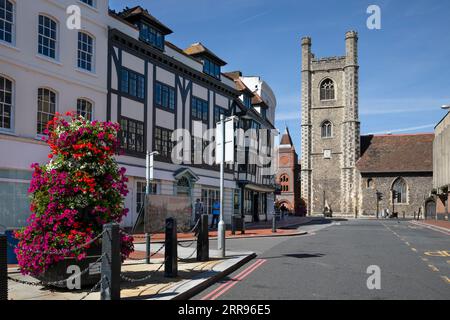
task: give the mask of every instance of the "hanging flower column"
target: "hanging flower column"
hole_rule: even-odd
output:
[[[120,144],[118,137],[119,125],[109,122],[89,121],[68,112],[65,118],[59,114],[48,123],[45,140],[50,147],[49,163],[45,165],[33,164],[32,168],[34,171],[29,190],[31,201],[30,209],[32,213],[28,220],[28,226],[15,234],[19,241],[16,252],[22,274],[37,276],[47,271],[49,267],[69,257],[80,261],[86,258],[87,250],[93,246],[99,245],[104,223],[120,223],[129,210],[124,208],[124,198],[128,193],[124,168],[119,168],[113,156],[118,153]],[[122,259],[126,259],[133,250],[133,238],[122,233],[121,243]]]

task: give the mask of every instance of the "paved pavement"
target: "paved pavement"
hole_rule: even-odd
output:
[[[450,299],[450,239],[447,234],[405,221],[375,220],[328,221],[319,219],[301,228],[310,232],[307,236],[290,238],[233,240],[227,242],[228,248],[232,250],[237,247],[243,250],[250,248],[259,254],[258,258],[236,271],[225,280],[209,288],[193,298],[211,300],[250,299],[289,300],[340,299],[372,299],[376,300],[393,299],[424,299],[429,300]],[[367,268],[374,265],[381,268],[381,290],[368,290],[367,285]]]

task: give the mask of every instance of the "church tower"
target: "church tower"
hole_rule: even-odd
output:
[[[346,32],[346,55],[337,57],[315,58],[311,51],[311,39],[307,37],[302,39],[302,120],[301,124],[302,136],[302,160],[301,173],[302,195],[307,204],[308,213],[314,215],[323,213],[326,207],[331,209],[335,215],[356,215],[358,200],[358,175],[356,171],[356,162],[360,156],[360,128],[358,106],[358,36],[355,31]]]

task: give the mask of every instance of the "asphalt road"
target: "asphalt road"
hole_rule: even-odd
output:
[[[229,240],[226,248],[230,250],[251,250],[257,253],[258,257],[219,283],[214,285],[192,299],[194,300],[240,300],[259,299],[264,300],[365,299],[424,299],[428,300],[450,299],[450,235],[425,228],[416,226],[407,221],[373,220],[327,221],[320,220],[300,228],[309,231],[310,235],[291,238],[272,238]],[[368,266],[378,266],[380,271],[380,281],[381,289],[369,290],[366,282],[371,275],[367,273]]]

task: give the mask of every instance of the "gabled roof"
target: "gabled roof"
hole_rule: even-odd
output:
[[[242,93],[246,93],[252,97],[253,99],[254,94],[244,83],[240,78],[242,75],[243,74],[239,71],[233,71],[235,72],[230,72],[222,74],[229,78],[235,82],[236,90],[237,90]]]
[[[362,173],[380,173],[433,172],[433,148],[434,134],[429,134],[390,135],[370,135],[361,137],[361,157],[357,162],[357,168]]]
[[[202,43],[201,44],[200,42],[192,44],[192,45],[183,51],[187,54],[195,57],[205,55],[214,60],[221,66],[225,66],[227,63],[202,44]]]
[[[153,25],[161,31],[165,35],[173,33],[173,31],[153,16],[145,9],[140,6],[136,6],[131,8],[126,7],[123,11],[117,14],[120,17],[132,23],[133,23],[140,19],[144,19],[147,22]]]
[[[262,106],[260,107],[268,108],[268,106],[264,100],[262,99],[260,95],[255,92],[253,92],[252,105]]]
[[[282,136],[280,141],[280,145],[288,145],[292,147],[293,146],[293,142],[289,131],[288,127],[285,128],[285,132]]]

